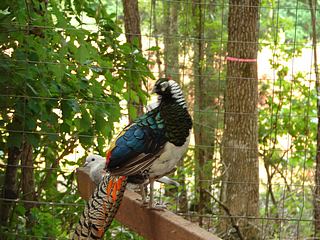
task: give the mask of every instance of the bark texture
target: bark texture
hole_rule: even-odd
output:
[[[9,219],[10,213],[14,204],[11,200],[16,199],[18,196],[18,182],[17,173],[19,161],[20,160],[21,150],[17,147],[10,147],[8,150],[8,158],[7,162],[8,164],[6,168],[5,177],[2,196],[4,199],[8,199],[8,201],[2,201],[1,204],[1,225],[3,226],[7,225]]]
[[[179,54],[180,44],[178,36],[178,20],[180,9],[180,1],[174,1],[172,2],[168,1],[164,1],[165,30],[164,33],[164,54],[165,72],[165,76],[171,78],[179,83],[180,83],[179,68],[180,70],[179,59]]]
[[[136,49],[142,50],[141,40],[140,19],[138,4],[138,0],[123,0],[123,9],[124,17],[125,33],[127,42],[131,44],[133,50]],[[142,101],[139,97],[139,101],[136,101],[131,98],[131,91],[135,92],[139,89],[141,89],[141,83],[140,79],[135,79],[131,78],[127,84],[127,90],[129,94],[128,104],[129,114],[129,120],[130,122],[138,116],[143,113],[143,108]],[[131,109],[135,109],[135,114],[132,114]],[[133,69],[128,69],[129,72]]]
[[[320,98],[319,100],[320,94],[320,79],[318,66],[317,55],[317,42],[316,19],[316,0],[309,0],[310,11],[311,13],[312,36],[313,49],[314,65],[314,69],[316,78],[316,82],[317,102],[317,117],[318,121],[317,132],[317,147],[316,160],[315,179],[314,202],[314,217],[315,237],[320,237]]]
[[[256,62],[232,61],[227,61],[227,83],[225,95],[225,127],[222,146],[222,158],[224,166],[224,172],[221,199],[225,206],[236,221],[239,231],[235,231],[235,236],[228,235],[226,239],[242,238],[247,239],[259,239],[257,222],[255,219],[259,214],[259,176],[258,153],[258,138],[257,113],[258,91],[257,68]],[[258,30],[259,0],[251,0],[247,1],[241,0],[229,0],[228,39],[227,51],[229,57],[240,59],[256,59],[258,47]],[[221,212],[230,218],[221,218],[220,228],[227,233],[234,232],[229,230],[233,227],[231,223],[231,218],[223,208]]]
[[[27,222],[26,222],[28,230],[32,228],[34,224],[31,214],[31,210],[34,206],[33,200],[34,202],[35,200],[35,186],[34,171],[32,146],[28,143],[24,143],[23,148],[22,154],[21,154],[22,174],[22,186],[23,200],[25,200],[24,205],[26,212]]]
[[[203,67],[204,55],[204,9],[202,4],[202,0],[195,0],[193,3],[193,17],[196,23],[195,26],[195,39],[196,39],[194,47],[195,51],[194,58],[194,74],[195,86],[194,90],[195,94],[194,105],[194,127],[195,149],[195,158],[196,174],[195,178],[196,184],[195,184],[198,197],[198,201],[197,208],[199,216],[199,225],[202,226],[203,224],[203,219],[202,217],[205,211],[205,206],[207,202],[208,202],[206,198],[207,194],[205,194],[204,189],[209,189],[210,185],[207,181],[211,179],[206,179],[205,163],[210,159],[205,159],[205,148],[204,144],[205,139],[204,132],[204,121],[203,114],[205,100],[207,92],[204,88],[204,79],[203,75],[204,71]]]
[[[20,160],[22,152],[23,135],[21,132],[23,129],[22,119],[14,115],[12,122],[8,126],[9,133],[8,142],[9,142],[7,150],[7,164],[5,172],[5,175],[2,192],[2,198],[3,198],[9,201],[1,201],[0,213],[1,225],[3,226],[7,225],[12,209],[15,204],[11,200],[18,198],[19,181],[18,174]]]
[[[156,11],[158,10],[156,6],[156,0],[152,0],[151,2],[152,12],[153,32],[153,35],[155,39],[156,48],[157,46],[159,49],[159,28],[157,20],[157,16]],[[161,65],[162,63],[161,58],[160,51],[158,48],[156,51],[156,61],[158,69],[158,77],[160,78],[162,75],[162,70]]]
[[[125,32],[126,38],[129,43],[133,44],[135,39],[138,41],[138,46],[140,50],[141,48],[141,36],[140,23],[140,19],[138,5],[138,1],[136,0],[123,0],[123,8],[124,16]]]

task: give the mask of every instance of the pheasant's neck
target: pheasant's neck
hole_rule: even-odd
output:
[[[189,135],[192,124],[191,118],[186,108],[185,108],[176,102],[171,100],[172,101],[163,101],[160,107],[160,115],[164,122],[167,140],[177,146],[181,146],[185,143],[187,138]]]

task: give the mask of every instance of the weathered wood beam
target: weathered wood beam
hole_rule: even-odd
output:
[[[188,239],[193,240],[216,240],[221,239],[216,236],[201,228],[197,225],[167,210],[160,211],[156,210],[151,210],[141,206],[140,195],[130,190],[126,190],[121,204],[116,217],[117,220],[130,229],[145,238],[149,240],[184,240]],[[83,199],[88,200],[92,193],[96,185],[89,178],[87,169],[83,168],[78,168],[76,172],[79,194]]]
[[[193,240],[216,240],[221,239],[216,236],[201,228],[195,224],[167,210],[161,211],[155,210],[151,210],[141,206],[141,202],[136,199],[142,198],[138,194],[130,190],[126,190],[124,197],[119,210],[115,218],[130,229],[149,240],[184,240],[188,239]]]

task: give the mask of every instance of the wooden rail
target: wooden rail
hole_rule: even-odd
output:
[[[141,199],[140,195],[130,190],[126,190],[125,194],[118,212],[116,216],[117,220],[130,229],[136,232],[143,237],[149,240],[216,240],[221,239],[216,236],[201,228],[195,224],[167,210],[161,211],[155,210],[151,210],[141,206],[141,202],[137,199]],[[78,187],[81,197],[87,200],[93,191],[95,187],[94,183],[90,179],[86,170],[82,168],[78,168],[76,174],[77,175]]]
[[[129,190],[126,190],[125,194],[119,210],[116,216],[116,219],[129,228],[149,240],[216,240],[221,239],[216,236],[201,228],[195,224],[167,210],[161,211],[155,210],[151,210],[141,206],[141,202],[137,200],[141,198],[139,194]]]

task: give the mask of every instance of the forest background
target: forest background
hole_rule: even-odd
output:
[[[172,177],[182,184],[178,190],[162,186],[158,186],[158,197],[169,203],[170,209],[225,239],[286,239],[315,238],[320,236],[320,173],[319,80],[317,67],[318,11],[316,1],[287,0],[238,1],[210,0],[115,1],[99,0],[51,0],[3,0],[0,4],[0,132],[1,233],[8,239],[24,238],[67,239],[78,220],[84,205],[77,192],[74,169],[83,164],[85,155],[92,152],[104,154],[112,137],[125,125],[143,111],[142,107],[153,100],[148,96],[156,78],[167,76],[175,80],[183,87],[194,122],[193,138],[187,154]],[[106,236],[118,239],[142,239],[115,221]],[[249,62],[228,61],[228,57],[258,60]]]

